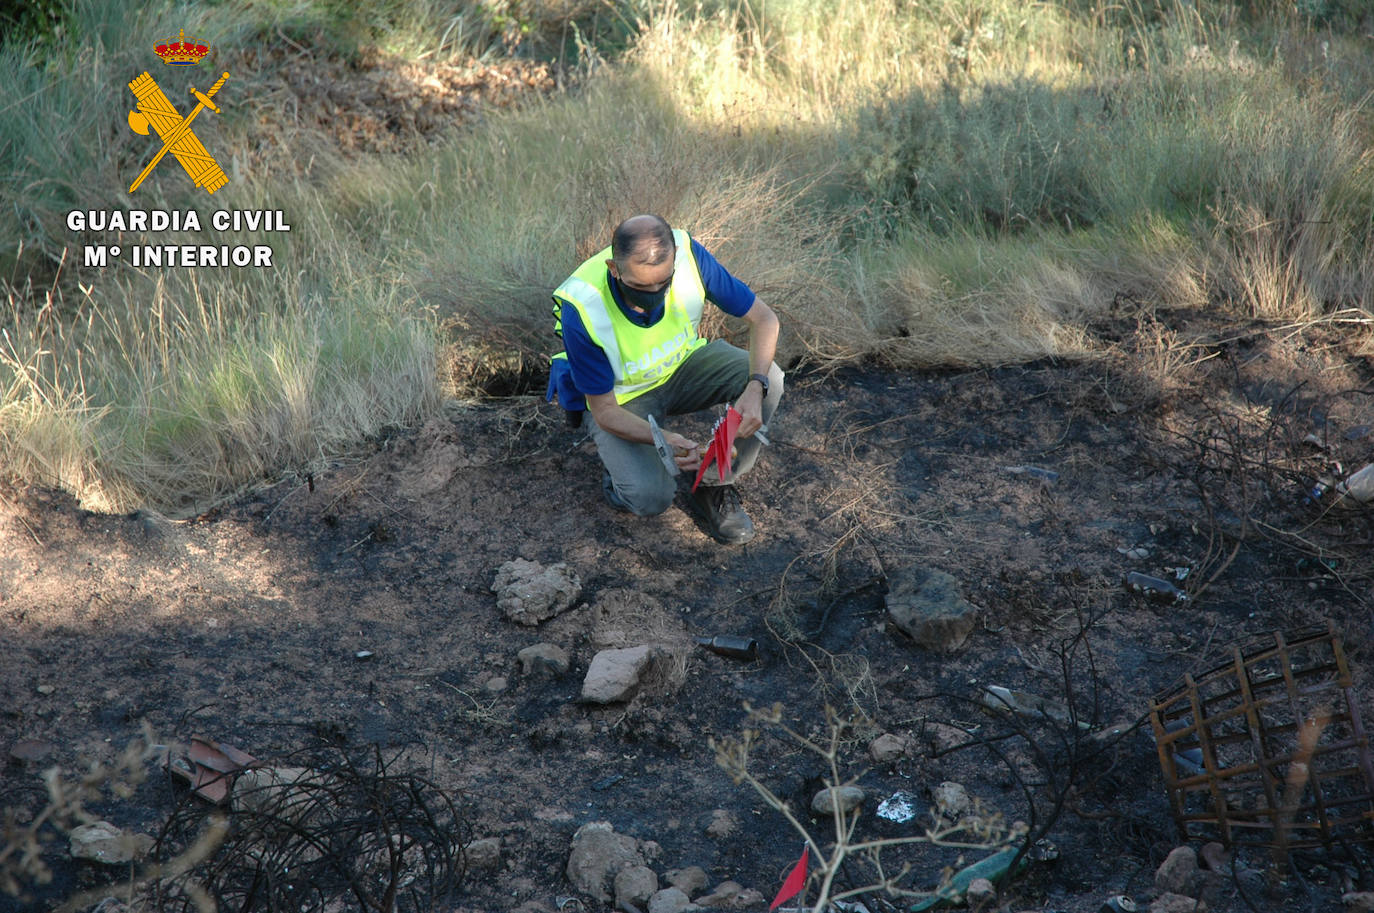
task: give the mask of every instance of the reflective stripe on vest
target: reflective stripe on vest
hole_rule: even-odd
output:
[[[684,230],[673,230],[676,252],[673,280],[665,298],[663,317],[652,327],[640,327],[626,317],[612,297],[605,261],[612,257],[609,247],[584,262],[554,293],[555,297],[571,304],[575,307],[592,342],[604,352],[613,370],[615,381],[613,389],[619,403],[623,403],[664,383],[691,352],[707,342],[697,334],[705,302],[705,288],[691,250],[690,236]]]

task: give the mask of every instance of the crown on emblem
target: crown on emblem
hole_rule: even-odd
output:
[[[170,65],[195,65],[208,54],[209,48],[195,39],[186,37],[183,30],[179,30],[179,36],[175,39],[171,39],[154,47],[155,53]]]

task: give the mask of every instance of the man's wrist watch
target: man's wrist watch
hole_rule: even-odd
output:
[[[767,396],[769,389],[769,383],[767,375],[759,373],[755,373],[750,376],[749,381],[756,381],[760,383],[764,396]]]

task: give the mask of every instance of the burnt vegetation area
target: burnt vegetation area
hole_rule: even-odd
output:
[[[837,778],[827,764],[743,711],[780,704],[776,719],[810,740],[834,739],[838,778],[865,790],[854,841],[892,838],[927,825],[936,785],[959,782],[976,801],[963,815],[1011,829],[1028,862],[1000,884],[1006,909],[1096,910],[1110,894],[1151,895],[1155,868],[1179,842],[1148,722],[1149,698],[1228,658],[1235,646],[1330,625],[1345,644],[1357,708],[1366,707],[1373,508],[1340,493],[1336,484],[1368,460],[1374,391],[1354,333],[1331,325],[1224,324],[1204,313],[1148,311],[1124,299],[1095,329],[1106,350],[1099,360],[972,371],[794,370],[768,453],[741,489],[761,535],[738,551],[714,546],[679,508],[646,520],[615,515],[598,497],[599,464],[587,436],[534,396],[454,406],[421,428],[390,432],[319,474],[290,479],[187,523],[83,513],[64,498],[37,490],[6,493],[6,565],[19,583],[2,605],[10,636],[3,743],[48,742],[42,762],[11,757],[0,782],[13,827],[33,820],[46,801],[37,776],[49,763],[77,771],[149,725],[171,746],[207,732],[303,779],[291,795],[316,811],[299,815],[228,806],[226,839],[173,882],[155,881],[135,899],[151,909],[190,909],[191,883],[217,893],[222,909],[279,910],[331,890],[343,909],[511,909],[577,895],[564,873],[572,833],[598,819],[659,847],[661,870],[693,865],[771,896],[798,851],[787,823],[717,764],[712,749],[756,725],[747,771],[790,808],[823,847],[834,843],[826,817],[809,815],[813,795]],[[1313,910],[1370,881],[1362,828],[1343,828],[1326,848],[1295,850],[1281,866],[1263,845],[1239,848],[1210,909]],[[188,852],[213,810],[150,758],[147,778],[124,799],[105,793],[89,809],[157,840],[156,865]],[[579,701],[579,681],[598,649],[640,642],[679,644],[721,633],[758,640],[758,658],[728,658],[689,646],[631,699],[604,706]],[[951,653],[918,646],[894,625],[884,606],[899,581],[914,571],[947,573],[978,612],[976,626]],[[513,558],[570,565],[583,579],[576,605],[535,629],[503,620],[490,590],[498,566]],[[834,876],[838,892],[901,872],[904,890],[933,890],[943,868],[977,861],[977,851],[916,845],[849,859]],[[41,908],[113,880],[105,866],[68,857],[60,826],[36,834],[53,879],[0,902],[9,910]],[[521,667],[515,652],[539,641],[564,646],[572,667],[549,675]],[[906,824],[876,817],[879,802],[905,792],[919,808]],[[475,838],[497,838],[495,867],[466,866],[464,848]],[[1185,599],[1123,587],[1131,571],[1172,583]],[[988,700],[987,685],[1045,702],[1027,714]],[[884,732],[904,741],[900,757],[874,761],[868,746]],[[305,866],[304,882],[265,875]]]

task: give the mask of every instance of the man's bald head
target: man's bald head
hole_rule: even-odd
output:
[[[614,231],[612,241],[612,257],[620,268],[632,263],[636,265],[655,266],[673,258],[675,254],[675,244],[670,226],[661,216],[649,214],[635,215],[619,224]]]

